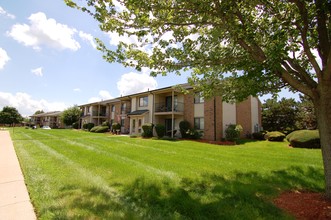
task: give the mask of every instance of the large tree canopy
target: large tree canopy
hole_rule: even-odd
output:
[[[73,105],[75,106],[70,107],[63,111],[61,115],[61,119],[65,125],[70,126],[74,123],[78,122],[81,115],[81,110],[77,105]]]
[[[16,108],[7,106],[6,106],[4,107],[3,108],[1,112],[0,110],[0,124],[10,124],[19,123],[23,121],[23,118]]]
[[[271,131],[280,131],[284,132],[288,131],[292,131],[296,129],[296,123],[298,111],[298,104],[293,98],[289,99],[283,98],[277,102],[277,98],[271,98],[273,99],[268,99],[263,103],[262,108],[262,125],[264,130]]]
[[[69,6],[78,8],[90,14],[100,22],[100,28],[106,32],[115,32],[124,37],[131,37],[132,41],[121,42],[115,50],[110,50],[103,42],[98,41],[100,50],[104,52],[104,58],[110,62],[120,62],[127,66],[133,66],[139,70],[143,67],[147,67],[152,70],[152,74],[165,74],[169,72],[179,73],[183,70],[190,70],[192,74],[192,82],[203,91],[205,96],[217,94],[228,100],[240,100],[245,98],[249,95],[256,95],[268,92],[275,92],[284,86],[299,91],[311,98],[315,108],[321,137],[327,196],[331,199],[331,74],[330,37],[331,2],[327,0],[252,0],[248,1],[240,0],[150,0],[146,1],[136,0],[87,0],[85,6],[78,5],[72,0],[65,0]]]

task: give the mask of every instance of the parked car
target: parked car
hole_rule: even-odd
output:
[[[42,129],[48,129],[46,130],[52,129],[48,126],[43,126]]]

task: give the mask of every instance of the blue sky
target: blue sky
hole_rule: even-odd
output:
[[[125,95],[168,86],[186,82],[188,75],[177,76],[171,74],[165,77],[159,76],[155,78],[149,76],[148,70],[139,72],[116,63],[108,63],[102,59],[102,53],[95,48],[94,37],[102,39],[110,48],[116,46],[119,39],[117,35],[104,33],[99,30],[97,22],[91,16],[66,6],[63,0],[53,0],[49,1],[41,0],[1,0],[0,5],[0,77],[1,81],[0,92],[0,110],[5,106],[12,106],[18,109],[21,114],[25,116],[31,115],[38,110],[51,111],[62,110],[75,104],[79,105],[91,102],[113,98]],[[288,96],[287,92],[282,96]],[[124,39],[129,41],[133,39]]]

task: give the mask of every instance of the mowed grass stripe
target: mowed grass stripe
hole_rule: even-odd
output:
[[[174,142],[146,139],[113,136],[68,130],[53,130],[49,131],[21,130],[13,134],[15,148],[24,148],[28,153],[23,152],[21,156],[31,158],[22,160],[31,162],[34,167],[26,166],[25,170],[43,178],[48,186],[44,188],[28,182],[28,186],[34,188],[33,193],[38,193],[38,189],[46,190],[50,201],[45,201],[44,211],[39,211],[41,219],[287,219],[286,215],[282,214],[279,209],[272,205],[271,200],[282,190],[303,190],[321,191],[323,187],[323,174],[320,150],[289,149],[286,143],[254,142],[236,146],[219,146],[188,141],[180,141]],[[120,199],[113,201],[112,196],[101,187],[97,186],[100,182],[114,189]],[[169,171],[176,174],[176,178],[172,178],[144,168],[148,166],[163,171]],[[103,181],[90,182],[88,178],[77,171],[77,165],[87,175],[92,174],[91,178],[100,177]],[[41,147],[37,146],[40,141]],[[62,162],[68,160],[73,162]]]
[[[179,179],[176,173],[154,167],[138,160],[133,158],[133,159],[129,157],[124,154],[121,155],[119,151],[113,151],[111,145],[111,141],[108,139],[103,142],[99,143],[95,142],[91,144],[87,144],[86,140],[70,139],[63,138],[57,139],[53,138],[52,140],[42,139],[40,141],[65,155],[78,162],[83,162],[84,164],[88,164],[92,167],[95,167],[96,173],[100,166],[108,167],[110,166],[111,170],[120,174],[121,176],[124,173],[138,174],[144,175],[145,171],[150,173],[156,177],[161,176],[169,178],[178,181]],[[109,163],[109,160],[117,160],[118,164]],[[72,156],[78,154],[82,156],[78,158]],[[102,148],[102,145],[106,146],[108,148]]]
[[[109,186],[109,183],[99,176],[86,169],[39,141],[31,141],[27,144],[26,141],[14,141],[23,163],[27,165],[24,170],[28,174],[24,176],[29,183],[28,186],[29,190],[32,195],[32,201],[38,211],[38,219],[68,219],[68,213],[72,212],[71,208],[77,203],[77,199],[81,200],[85,190],[94,192],[108,199],[107,206],[109,205],[108,211],[104,212],[100,211],[99,215],[103,215],[107,218],[119,219],[123,217],[123,206],[128,207],[133,206],[124,199],[113,187]],[[91,205],[95,204],[104,203],[104,201],[99,201],[99,197],[95,198],[89,192],[86,196],[90,195]],[[77,214],[74,211],[69,218],[84,218],[84,214],[91,217],[94,213]],[[67,199],[68,195],[72,199]],[[130,211],[125,212],[130,213]]]

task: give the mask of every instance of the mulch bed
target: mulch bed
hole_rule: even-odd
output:
[[[274,204],[281,209],[282,209],[293,216],[299,220],[322,220],[331,219],[331,201],[326,199],[323,194],[319,193],[305,192],[294,191],[292,192],[286,192],[282,193],[279,197],[274,200]]]

